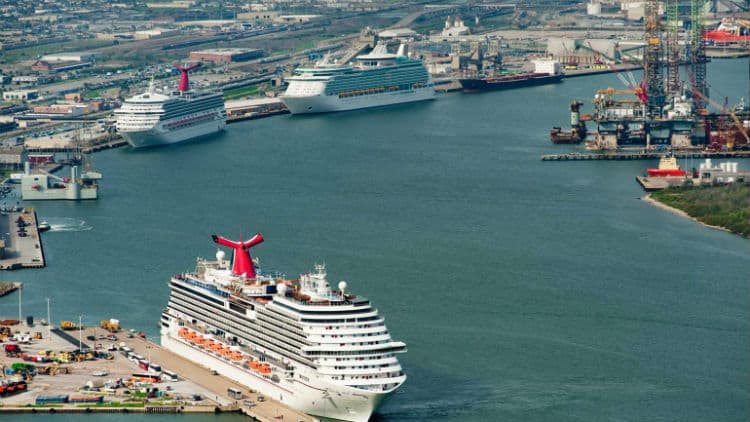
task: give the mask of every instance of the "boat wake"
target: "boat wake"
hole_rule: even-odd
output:
[[[79,232],[92,230],[93,226],[88,225],[85,220],[80,220],[73,218],[68,218],[64,217],[56,218],[53,217],[46,220],[50,226],[49,232]]]

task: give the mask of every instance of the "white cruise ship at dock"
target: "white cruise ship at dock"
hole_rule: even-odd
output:
[[[433,81],[422,61],[405,57],[403,45],[397,54],[388,53],[385,44],[378,44],[372,52],[356,57],[353,65],[339,65],[323,64],[313,67],[304,67],[296,69],[293,76],[287,78],[289,84],[285,93],[280,97],[292,114],[319,113],[351,110],[433,99],[435,94]]]
[[[135,148],[172,144],[221,131],[226,125],[226,114],[222,92],[198,92],[189,89],[188,72],[198,65],[186,68],[175,65],[182,73],[178,92],[168,93],[154,92],[153,84],[147,92],[126,99],[121,108],[115,111],[117,131]]]
[[[348,421],[366,422],[380,404],[407,380],[395,354],[406,352],[406,344],[391,338],[383,319],[367,299],[350,293],[345,282],[338,282],[338,290],[331,289],[323,266],[317,265],[314,273],[305,273],[295,280],[258,273],[248,249],[264,240],[259,233],[248,241],[235,242],[213,235],[215,243],[235,249],[232,262],[226,259],[223,251],[217,251],[215,262],[198,258],[196,271],[173,276],[169,282],[171,294],[161,320],[161,342],[163,346],[254,390],[303,412],[317,416]]]

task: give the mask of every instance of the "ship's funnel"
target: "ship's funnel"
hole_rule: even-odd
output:
[[[173,67],[181,71],[181,75],[179,85],[179,92],[185,92],[189,90],[189,81],[188,72],[197,68],[202,65],[199,63],[188,67],[184,67],[177,64],[173,64]]]
[[[218,244],[229,247],[234,249],[233,264],[232,271],[234,275],[242,275],[248,279],[252,279],[256,277],[256,275],[251,257],[248,249],[264,241],[262,234],[258,233],[249,240],[244,242],[243,242],[241,238],[239,242],[229,240],[217,235],[212,235],[212,239]]]

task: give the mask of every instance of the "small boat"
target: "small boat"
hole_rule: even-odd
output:
[[[680,168],[675,157],[670,154],[662,157],[659,162],[658,168],[648,168],[647,171],[648,176],[653,177],[678,176],[685,176],[686,172]]]
[[[50,225],[47,221],[43,220],[44,221],[39,222],[37,227],[39,232],[42,232],[50,230],[51,226]]]

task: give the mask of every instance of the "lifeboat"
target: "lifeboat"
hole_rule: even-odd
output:
[[[270,365],[266,364],[263,364],[259,365],[258,371],[264,374],[270,374],[272,371]]]
[[[233,351],[235,352],[231,352],[230,359],[234,361],[242,361],[243,359],[243,355],[242,353],[238,351]]]
[[[258,370],[260,363],[256,361],[251,361],[249,365],[251,369]]]

